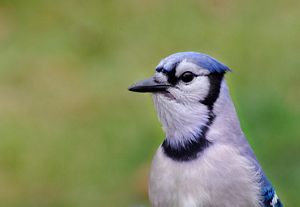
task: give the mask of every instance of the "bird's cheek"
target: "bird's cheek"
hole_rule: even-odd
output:
[[[202,77],[196,82],[195,82],[189,92],[191,96],[197,100],[198,101],[203,99],[208,95],[210,87],[210,85],[209,81],[207,77]]]
[[[174,99],[178,100],[182,99],[184,94],[183,93],[182,91],[176,88],[169,88],[168,91],[169,95],[173,97]]]
[[[160,92],[158,93],[154,93],[152,94],[154,102],[160,104],[166,104],[170,102],[168,101],[175,100],[175,98],[171,93],[167,92]]]

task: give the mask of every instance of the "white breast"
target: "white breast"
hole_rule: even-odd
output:
[[[153,207],[258,207],[260,198],[259,178],[252,163],[242,156],[232,147],[215,143],[203,152],[203,153],[197,160],[186,162],[176,162],[165,156],[161,147],[157,151],[153,161],[150,175],[149,196]]]

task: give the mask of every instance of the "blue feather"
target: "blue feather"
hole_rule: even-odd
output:
[[[176,68],[176,67],[181,61],[186,60],[192,62],[196,64],[202,68],[206,69],[212,73],[223,73],[229,71],[231,71],[226,65],[213,58],[208,55],[202,53],[192,52],[180,52],[171,55],[162,60],[159,64],[156,69],[156,71],[160,72],[161,71],[170,72]]]
[[[277,196],[275,191],[273,187],[269,185],[270,186],[265,186],[262,190],[263,204],[265,205],[262,207],[283,207],[283,205]]]

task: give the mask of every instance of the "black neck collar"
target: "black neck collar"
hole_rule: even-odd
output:
[[[208,107],[209,112],[208,113],[208,119],[207,123],[201,126],[199,135],[195,138],[189,140],[185,143],[181,145],[176,146],[172,145],[168,139],[165,139],[162,145],[163,150],[166,155],[172,159],[176,161],[188,161],[196,159],[201,152],[213,143],[206,139],[206,135],[216,116],[213,111],[214,102],[215,103],[219,96],[222,80],[225,73],[215,73],[209,75],[210,88],[207,96],[204,100],[200,102]]]
[[[201,131],[198,136],[194,139],[189,140],[185,143],[182,145],[174,146],[170,143],[168,139],[165,139],[162,145],[163,150],[166,155],[172,159],[176,161],[188,161],[193,160],[197,158],[199,153],[201,152],[210,145],[213,144],[205,138],[210,126],[213,122],[215,118],[215,114],[211,111],[209,113],[209,118],[206,124],[205,124],[201,127]]]

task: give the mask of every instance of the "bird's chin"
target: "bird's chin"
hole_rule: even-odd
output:
[[[176,99],[170,92],[166,91],[162,92],[160,92],[156,95],[160,95],[169,99],[170,100],[176,100]]]

